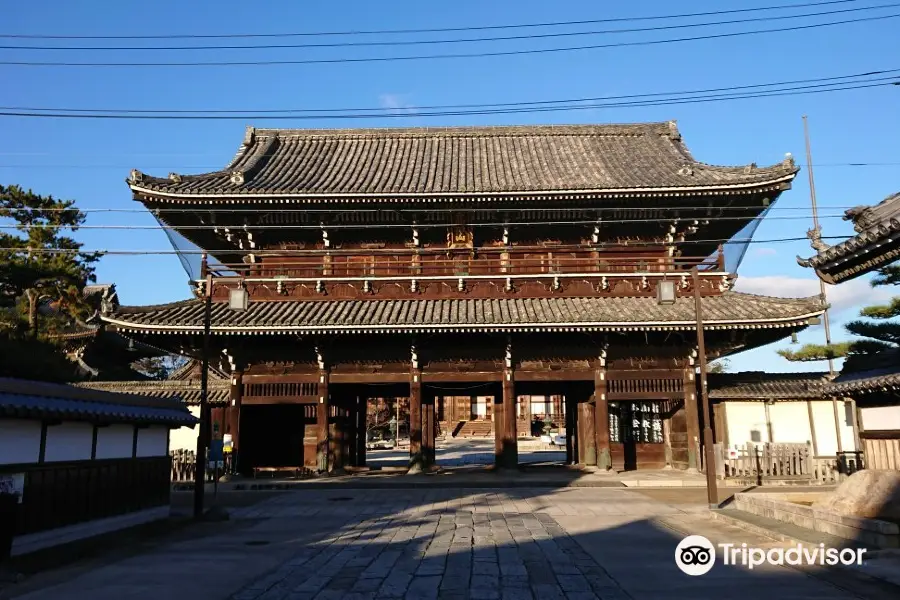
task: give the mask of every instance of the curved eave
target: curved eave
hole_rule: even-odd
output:
[[[238,327],[214,326],[210,328],[211,335],[261,335],[332,334],[400,334],[426,332],[455,333],[500,332],[616,332],[639,331],[689,331],[697,329],[695,321],[673,321],[669,322],[594,322],[572,323],[432,325],[377,325],[361,326],[357,325],[337,326],[258,326]],[[775,319],[732,321],[712,320],[704,321],[704,330],[748,330],[782,328],[803,328],[809,326],[809,320],[821,316],[825,310],[817,310],[800,315]],[[203,326],[174,326],[133,323],[119,319],[104,317],[105,321],[119,330],[133,334],[170,335],[203,333]]]
[[[798,258],[798,264],[803,267],[812,268],[823,281],[834,284],[853,279],[873,271],[884,265],[900,258],[900,220],[891,220],[834,246],[808,259]]]
[[[146,201],[180,203],[199,201],[206,203],[240,204],[248,202],[264,204],[320,203],[325,202],[360,203],[382,203],[403,201],[417,203],[430,202],[436,200],[455,201],[474,200],[497,201],[522,200],[554,200],[579,199],[587,197],[636,198],[731,195],[740,193],[749,194],[771,191],[783,191],[787,189],[799,170],[795,168],[786,175],[780,167],[769,167],[783,172],[769,180],[743,183],[696,186],[620,188],[569,189],[522,191],[384,193],[370,194],[288,192],[280,191],[242,191],[240,186],[226,187],[211,193],[188,193],[167,191],[164,186],[145,186],[126,180],[134,195]]]

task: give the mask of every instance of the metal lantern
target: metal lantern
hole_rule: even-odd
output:
[[[249,301],[249,294],[245,288],[241,287],[235,289],[231,289],[229,295],[229,309],[236,311],[245,311],[248,309]]]
[[[675,283],[674,281],[667,280],[663,280],[659,282],[657,290],[657,301],[659,305],[670,305],[675,304],[676,300]]]

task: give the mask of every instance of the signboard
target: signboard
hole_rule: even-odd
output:
[[[233,440],[231,434],[224,434],[223,439],[223,451],[225,454],[229,454],[233,452]]]
[[[18,503],[21,504],[23,498],[25,477],[24,473],[18,473],[14,474],[0,474],[0,494],[12,494],[18,496]]]

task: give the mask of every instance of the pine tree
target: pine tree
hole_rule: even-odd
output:
[[[23,319],[31,336],[36,338],[39,330],[38,317],[39,304],[46,301],[55,303],[56,313],[83,316],[85,307],[82,301],[81,291],[86,284],[95,280],[94,269],[100,254],[79,252],[83,245],[67,235],[67,231],[75,231],[86,220],[86,215],[75,207],[73,200],[60,200],[50,196],[41,196],[15,185],[7,187],[0,185],[0,218],[12,219],[19,234],[0,232],[0,307],[4,308],[6,328],[17,330],[21,324],[16,320]]]
[[[845,328],[851,333],[864,338],[830,345],[816,344],[806,344],[796,351],[786,350],[779,350],[778,354],[793,362],[816,361],[846,357],[844,371],[864,370],[867,357],[885,350],[900,347],[900,322],[893,320],[900,316],[900,296],[895,296],[887,304],[864,307],[860,312],[860,318],[846,324]],[[900,285],[900,263],[894,263],[878,270],[872,281],[872,287]]]

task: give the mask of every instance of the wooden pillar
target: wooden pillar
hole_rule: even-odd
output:
[[[579,412],[578,435],[579,461],[581,464],[594,466],[597,465],[596,437],[595,430],[595,404],[591,401],[578,402]]]
[[[330,420],[330,428],[332,432],[332,439],[330,445],[330,463],[332,469],[339,469],[343,468],[347,442],[344,397],[338,396],[333,398],[331,412],[334,414]]]
[[[329,460],[330,435],[329,426],[329,418],[331,406],[329,392],[329,373],[325,370],[320,370],[318,390],[319,394],[319,401],[316,408],[317,430],[317,469],[321,472],[328,472],[331,466]]]
[[[495,449],[495,464],[498,468],[511,469],[516,469],[518,465],[517,432],[517,419],[514,369],[508,368],[503,370],[500,402],[495,402],[496,416],[494,423]]]
[[[436,405],[435,407],[436,399],[434,395],[426,393],[422,397],[422,453],[423,463],[425,467],[430,467],[435,464],[436,456]]]
[[[239,370],[232,374],[230,390],[230,399],[228,433],[230,433],[232,438],[232,450],[231,467],[233,473],[241,472],[241,467],[239,459],[240,418],[243,386],[242,381],[243,372]]]
[[[697,398],[697,387],[695,373],[693,367],[687,367],[684,371],[684,403],[687,437],[688,461],[688,470],[698,471],[700,465],[699,461],[700,455],[700,431],[699,414]]]
[[[813,456],[816,457],[819,455],[813,409],[813,405],[811,400],[807,400],[807,407],[811,438],[811,443],[813,452]]]
[[[410,376],[409,411],[410,457],[410,468],[414,470],[420,470],[424,465],[422,453],[422,397],[421,372],[417,369],[412,369]]]
[[[602,470],[609,470],[612,466],[610,448],[609,416],[608,411],[606,371],[605,367],[600,367],[595,370],[594,385],[594,398],[595,408],[594,412],[597,461],[598,468]]]

